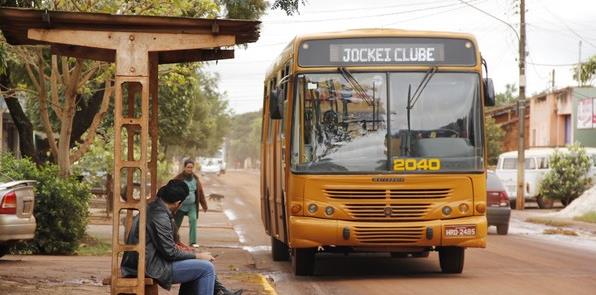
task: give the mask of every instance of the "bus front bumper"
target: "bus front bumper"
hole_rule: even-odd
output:
[[[291,216],[289,222],[290,241],[288,245],[292,248],[307,248],[331,246],[345,246],[371,248],[401,247],[405,248],[418,247],[449,246],[482,248],[486,247],[487,225],[487,220],[485,216],[473,216],[455,219],[435,220],[420,222],[404,222],[400,221],[384,222],[356,221],[337,220],[298,216]]]

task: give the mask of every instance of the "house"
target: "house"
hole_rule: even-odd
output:
[[[489,108],[485,111],[485,116],[494,118],[496,124],[500,126],[505,132],[502,143],[501,150],[504,151],[511,151],[517,149],[519,138],[519,126],[518,124],[519,120],[517,103],[513,103],[507,105]],[[524,113],[525,132],[526,136],[525,141],[525,145],[528,146],[528,137],[530,114],[530,109],[527,104]]]
[[[530,98],[530,122],[529,126],[530,132],[528,135],[530,147],[551,146],[564,146],[571,143],[578,142],[586,147],[596,147],[596,88],[592,87],[568,87],[536,95]]]

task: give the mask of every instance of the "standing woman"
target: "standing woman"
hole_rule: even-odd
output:
[[[208,209],[208,208],[202,186],[197,175],[193,172],[194,166],[194,162],[190,159],[184,160],[184,168],[182,172],[174,178],[177,179],[183,180],[187,185],[189,189],[189,196],[182,202],[181,206],[177,211],[175,215],[175,221],[178,228],[180,229],[184,216],[188,216],[189,222],[189,244],[194,247],[198,247],[197,240],[197,222],[199,211],[199,203],[205,213]]]

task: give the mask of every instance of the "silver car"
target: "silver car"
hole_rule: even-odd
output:
[[[36,182],[31,180],[23,180],[21,181],[13,181],[5,183],[0,183],[0,258],[7,253],[11,244],[18,241],[33,239],[35,234],[36,226],[36,220],[33,214],[35,197],[33,188]]]

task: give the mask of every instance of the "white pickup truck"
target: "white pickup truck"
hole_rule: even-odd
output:
[[[33,189],[36,181],[30,180],[23,180],[21,181],[13,181],[5,183],[0,183],[0,257],[4,256],[8,251],[12,243],[19,241],[33,239],[35,234],[36,226],[36,220],[33,214],[35,199],[34,191]]]

